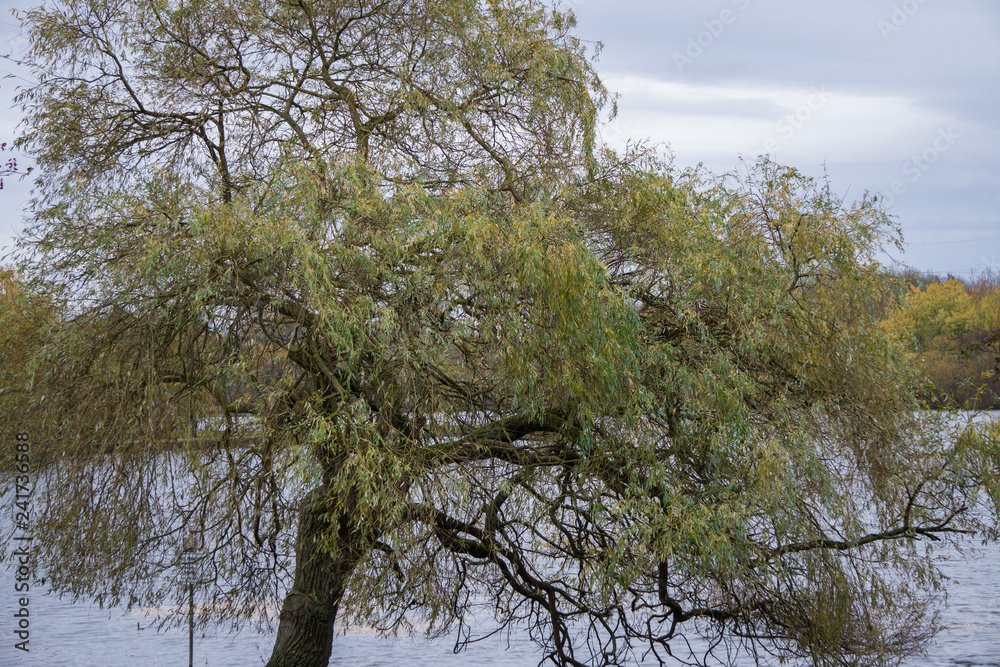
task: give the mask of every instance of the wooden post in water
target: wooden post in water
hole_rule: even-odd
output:
[[[193,667],[193,648],[194,626],[194,609],[193,592],[194,584],[192,580],[189,584],[189,667]]]
[[[183,543],[182,570],[185,580],[188,585],[189,599],[189,667],[193,667],[194,612],[194,598],[193,594],[196,581],[196,552],[199,547],[198,535],[193,531],[188,534]]]

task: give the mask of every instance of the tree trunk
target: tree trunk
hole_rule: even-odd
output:
[[[363,536],[358,530],[349,528],[351,503],[344,503],[345,510],[336,527],[323,518],[329,496],[324,485],[308,494],[301,512],[296,549],[296,567],[293,587],[286,596],[280,613],[277,638],[267,667],[327,667],[331,655],[335,621],[341,599],[351,575],[363,551]],[[335,548],[329,549],[332,542]]]

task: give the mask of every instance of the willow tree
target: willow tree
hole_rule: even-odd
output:
[[[991,527],[969,510],[985,497],[998,458],[988,439],[943,440],[915,418],[914,382],[903,353],[877,326],[872,305],[887,293],[874,258],[893,230],[870,199],[848,207],[794,172],[764,162],[736,180],[676,173],[641,151],[619,156],[594,149],[595,122],[608,98],[571,31],[572,18],[526,0],[132,2],[80,0],[24,13],[38,84],[21,94],[27,117],[23,140],[42,172],[20,267],[25,291],[58,306],[22,369],[16,409],[35,414],[33,458],[39,462],[38,553],[53,587],[113,605],[146,605],[179,598],[174,570],[189,534],[200,539],[201,598],[222,616],[241,618],[281,605],[271,665],[325,665],[338,617],[393,633],[419,627],[469,640],[479,631],[523,625],[556,665],[616,664],[650,650],[665,661],[698,634],[719,650],[732,647],[831,664],[878,664],[919,649],[930,635],[932,567],[918,543]]]

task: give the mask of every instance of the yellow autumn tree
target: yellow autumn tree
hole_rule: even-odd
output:
[[[983,281],[971,286],[953,277],[943,281],[932,282],[922,287],[911,285],[905,306],[890,313],[882,325],[890,332],[906,342],[933,388],[926,392],[925,398],[935,405],[947,404],[965,407],[993,408],[998,406],[996,378],[990,378],[991,357],[982,345],[990,332],[1000,326],[1000,288]]]

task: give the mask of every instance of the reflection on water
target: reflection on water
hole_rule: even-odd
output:
[[[188,639],[186,627],[159,631],[150,625],[154,619],[138,614],[125,615],[48,596],[33,595],[30,601],[31,627],[30,654],[15,650],[12,623],[16,603],[12,572],[6,571],[0,579],[2,643],[0,647],[0,665],[50,667],[136,667],[140,665],[185,665],[188,659]],[[948,585],[949,603],[943,618],[948,629],[941,633],[925,658],[914,658],[903,664],[907,667],[937,667],[945,664],[964,667],[1000,667],[1000,546],[992,545],[972,560],[957,559],[943,564],[944,571],[954,580]],[[516,667],[536,665],[541,655],[525,636],[513,635],[508,643],[504,638],[493,638],[472,646],[458,655],[452,653],[453,643],[447,638],[434,641],[407,638],[391,640],[356,634],[335,638],[331,665],[375,667],[398,663],[417,666],[472,665],[495,667]],[[197,633],[195,643],[195,664],[211,667],[243,667],[266,664],[274,635],[246,629],[230,634],[225,628]]]

